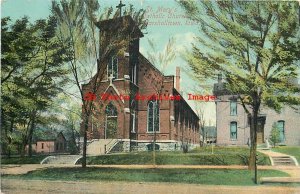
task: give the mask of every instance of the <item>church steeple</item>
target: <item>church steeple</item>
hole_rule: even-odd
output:
[[[110,58],[113,57],[117,58],[117,75],[116,77],[121,79],[125,76],[130,78],[132,82],[136,83],[136,75],[138,71],[139,44],[139,39],[144,36],[136,23],[130,15],[125,15],[127,16],[117,17],[112,19],[106,20],[101,21],[96,24],[100,31],[100,36],[99,57],[103,56],[103,53],[109,53],[109,56],[107,60],[106,64],[110,64]],[[107,72],[107,79],[110,75]]]
[[[143,33],[141,31],[138,26],[130,15],[120,17],[106,20],[103,20],[96,23],[96,25],[100,30],[100,32],[108,32],[109,34],[113,34],[118,32],[121,31],[126,34],[131,36],[132,38],[143,37]]]
[[[126,16],[119,17],[111,19],[101,21],[96,23],[96,26],[99,28],[100,32],[100,43],[101,47],[105,47],[110,45],[111,43],[120,42],[125,40],[132,41],[140,38],[143,37],[143,34],[136,23],[135,22],[130,15],[126,15]]]

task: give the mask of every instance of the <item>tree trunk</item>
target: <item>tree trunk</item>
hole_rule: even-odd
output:
[[[71,131],[72,129],[71,139],[71,143],[73,146],[72,145],[72,150],[70,150],[71,154],[78,154],[78,148],[76,142],[75,132],[76,130],[74,124],[74,123],[72,120],[72,124]]]
[[[7,149],[8,147],[7,151],[9,151],[7,153],[9,159],[11,156],[11,147],[12,141],[11,137],[7,135],[7,129],[6,131],[6,135],[8,139],[8,144]],[[13,132],[14,118],[12,118],[10,128],[9,130],[11,135]]]
[[[28,138],[28,153],[29,157],[32,157],[32,144],[33,132],[35,127],[36,111],[34,111],[32,115],[32,120],[31,125],[29,129]]]
[[[204,148],[205,144],[205,136],[204,127],[202,124],[201,128],[202,134],[202,145]]]
[[[27,140],[24,140],[27,138],[24,138],[23,142],[22,140],[21,151],[21,157],[24,157],[25,155],[26,150]]]
[[[259,103],[257,103],[257,99],[255,98],[254,100],[252,114],[251,118],[250,131],[250,137],[251,141],[250,152],[249,164],[248,169],[251,170],[255,170],[256,155],[257,141],[257,133],[258,121],[258,117]]]
[[[86,166],[86,159],[87,143],[87,136],[88,124],[89,120],[87,119],[89,119],[89,115],[86,115],[84,127],[84,136],[83,147],[83,151],[82,164],[82,168],[85,168]]]

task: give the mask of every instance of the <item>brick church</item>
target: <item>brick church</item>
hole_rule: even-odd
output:
[[[162,150],[179,150],[186,145],[193,147],[200,144],[199,119],[195,113],[180,94],[180,69],[176,67],[176,76],[165,76],[139,52],[139,41],[143,34],[130,15],[103,21],[96,23],[100,30],[100,50],[112,45],[109,41],[111,37],[118,33],[117,42],[123,41],[122,47],[117,50],[105,61],[99,66],[106,67],[104,74],[99,82],[101,82],[95,94],[97,98],[93,103],[93,113],[89,120],[88,138],[90,142],[114,142],[112,147],[118,147],[120,151],[126,151],[135,150],[144,151],[153,149],[153,141],[156,140],[155,149]],[[91,81],[89,83],[82,85],[84,93],[91,92]],[[106,144],[104,149],[108,149]]]

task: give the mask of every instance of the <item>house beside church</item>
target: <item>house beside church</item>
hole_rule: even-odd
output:
[[[247,115],[238,99],[236,94],[230,94],[224,87],[224,83],[221,77],[218,78],[218,83],[214,84],[214,95],[216,95],[218,100],[216,102],[216,117],[217,137],[216,141],[217,145],[250,145],[250,119]],[[281,113],[277,113],[273,110],[269,108],[262,106],[260,110],[259,116],[257,138],[257,143],[260,144],[266,143],[269,139],[273,123],[277,124],[277,126],[280,132],[280,141],[279,145],[300,146],[300,110],[299,106],[296,110],[288,106],[284,106]],[[298,84],[297,80],[293,80],[295,84]]]
[[[177,150],[181,149],[183,145],[195,146],[200,145],[199,122],[199,118],[181,95],[180,92],[180,69],[176,68],[176,76],[165,76],[139,52],[139,41],[144,35],[135,23],[131,16],[125,16],[103,21],[96,23],[100,30],[100,52],[104,50],[107,46],[113,46],[110,42],[124,42],[123,46],[114,51],[109,57],[98,66],[107,68],[101,80],[97,80],[100,84],[95,94],[96,98],[93,102],[93,111],[92,115],[89,119],[87,153],[94,154],[106,153],[110,150],[117,148],[121,151],[139,150],[144,151],[152,149],[154,139],[156,143],[155,148],[159,150]],[[82,85],[85,95],[92,91],[92,82]],[[109,41],[113,36],[118,39]],[[83,121],[80,128],[83,133]],[[84,109],[82,114],[85,114]]]
[[[45,138],[37,139],[32,145],[32,149],[33,153],[40,154],[60,153],[66,153],[67,151],[67,141],[65,137],[62,132],[59,132],[56,137],[52,138]],[[28,144],[26,147],[26,151],[28,154]]]

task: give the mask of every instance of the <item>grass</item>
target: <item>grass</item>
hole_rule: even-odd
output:
[[[212,154],[210,148],[199,148],[188,153],[176,152],[156,152],[156,164],[159,165],[222,165],[248,165],[249,148],[234,148],[216,147],[214,150],[214,154]],[[87,164],[114,164],[118,165],[125,164],[123,165],[138,164],[153,164],[153,157],[152,152],[138,152],[134,153],[127,153],[107,155],[87,157]],[[258,153],[259,157],[259,165],[270,165],[269,159],[265,154]]]
[[[300,163],[300,147],[293,147],[287,146],[284,146],[280,147],[272,148],[272,150],[278,152],[290,155],[295,156],[296,160],[297,158],[298,163]]]
[[[1,178],[8,178],[48,180],[78,181],[117,181],[140,182],[170,182],[215,185],[254,185],[253,180],[252,182],[253,174],[247,170],[236,170],[214,169],[161,169],[157,168],[153,169],[129,169],[107,168],[88,167],[88,168],[73,167],[71,168],[50,168],[33,171],[23,175],[5,175]],[[275,170],[259,170],[258,177],[290,176],[286,173]]]
[[[1,157],[1,164],[40,164],[40,163],[43,159],[47,157],[47,155],[36,155],[38,156],[27,157],[29,156],[21,157],[13,157],[9,158],[5,157]]]

